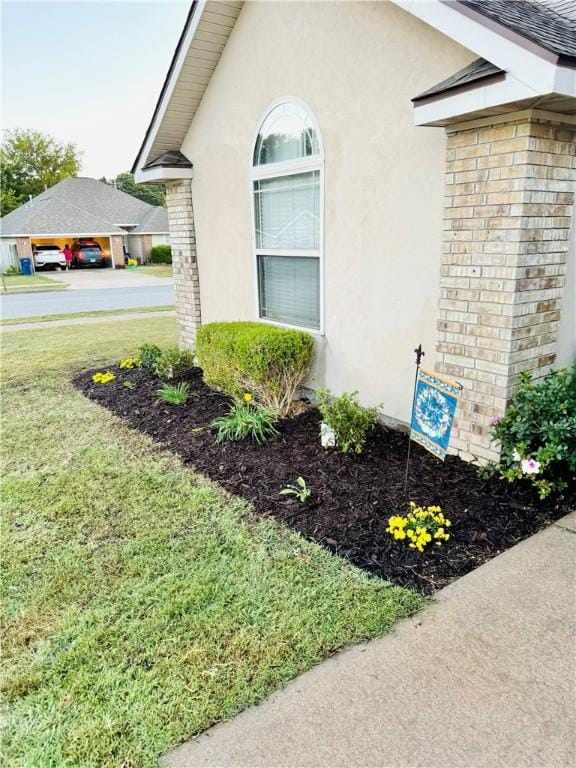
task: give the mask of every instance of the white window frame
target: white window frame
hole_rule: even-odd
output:
[[[269,104],[257,125],[251,146],[249,179],[250,187],[250,201],[255,293],[255,315],[259,322],[300,330],[316,335],[324,336],[324,283],[325,279],[324,268],[324,148],[321,133],[313,111],[303,100],[293,97],[282,97]],[[254,181],[299,174],[313,171],[319,172],[320,197],[319,202],[319,249],[305,251],[278,249],[263,249],[256,246],[256,230]],[[319,327],[315,328],[276,321],[260,315],[260,292],[258,268],[258,259],[260,255],[268,256],[307,257],[318,258],[319,270]],[[258,166],[254,166],[254,155],[257,140],[264,122],[272,110],[285,103],[292,103],[304,110],[316,132],[320,154],[313,157]]]

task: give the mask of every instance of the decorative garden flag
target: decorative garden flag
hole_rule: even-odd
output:
[[[443,461],[448,449],[452,425],[458,401],[462,387],[458,383],[419,368],[416,386],[411,424],[411,439],[418,443]]]

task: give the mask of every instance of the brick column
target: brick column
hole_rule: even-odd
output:
[[[176,296],[177,321],[180,347],[189,348],[194,346],[196,333],[201,324],[201,311],[199,277],[196,253],[196,246],[192,200],[191,180],[181,180],[166,184],[166,198],[170,230],[173,268]]]
[[[33,258],[31,242],[30,238],[24,237],[17,237],[16,240],[17,253],[19,259],[26,258]]]
[[[148,263],[150,260],[151,251],[152,247],[152,235],[141,235],[141,241],[142,263]]]
[[[535,378],[544,377],[554,364],[576,180],[576,127],[533,118],[462,130],[448,128],[448,146],[444,244],[440,283],[437,370],[460,380],[464,388],[451,444],[463,458],[496,459],[499,451],[490,441],[490,417],[503,415],[522,371],[530,370]]]
[[[124,259],[123,236],[119,235],[111,235],[109,239],[110,243],[110,252],[111,258],[116,267],[124,268],[125,264]]]

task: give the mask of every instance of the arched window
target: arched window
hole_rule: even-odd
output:
[[[320,135],[314,119],[306,107],[294,101],[282,101],[269,110],[260,126],[254,147],[252,173],[256,256],[258,280],[259,317],[263,319],[289,325],[320,330],[321,324],[323,156]]]

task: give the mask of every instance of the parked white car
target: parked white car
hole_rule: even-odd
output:
[[[36,269],[47,267],[55,268],[58,267],[66,268],[66,260],[63,251],[56,245],[51,245],[40,245],[34,246],[33,252],[34,260],[34,264]]]

